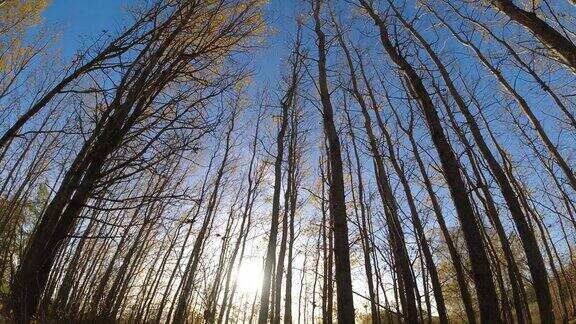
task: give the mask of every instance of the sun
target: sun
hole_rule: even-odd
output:
[[[237,278],[237,287],[240,292],[247,294],[254,294],[258,292],[261,286],[262,280],[262,263],[260,259],[254,258],[244,259],[241,264],[238,271]]]

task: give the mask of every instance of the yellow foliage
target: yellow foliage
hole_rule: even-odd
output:
[[[5,71],[6,67],[8,66],[19,57],[21,57],[30,51],[30,48],[25,45],[23,45],[21,41],[29,28],[39,23],[41,19],[41,14],[48,5],[50,0],[8,0],[0,6],[0,53],[3,53],[0,57],[0,71]]]
[[[49,4],[49,0],[7,0],[0,8],[0,32],[3,34],[12,31],[21,31],[40,22],[41,17],[40,15]]]

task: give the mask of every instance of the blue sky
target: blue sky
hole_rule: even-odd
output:
[[[96,35],[104,29],[109,29],[119,23],[127,12],[122,8],[127,4],[135,0],[52,0],[51,4],[43,14],[44,22],[48,25],[54,26],[61,32],[60,43],[60,48],[65,56],[72,54],[80,45],[83,37],[88,37]]]
[[[123,26],[127,16],[126,7],[140,0],[52,0],[51,4],[43,14],[44,23],[56,29],[60,34],[58,46],[66,62],[84,43],[90,43],[90,39],[96,37],[104,30],[119,30],[119,26]],[[298,9],[297,0],[270,0],[266,10],[267,22],[277,31],[274,35],[268,38],[267,47],[258,54],[258,65],[256,73],[259,77],[269,80],[275,79],[279,76],[281,60],[289,55],[289,39],[294,30],[294,22],[293,18]]]

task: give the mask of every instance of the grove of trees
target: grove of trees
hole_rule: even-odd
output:
[[[121,22],[108,21],[109,29],[83,38],[72,55],[63,54],[58,30],[42,16],[55,0],[0,0],[0,322],[15,323],[484,323],[573,323],[576,319],[576,2],[561,0],[127,0]]]

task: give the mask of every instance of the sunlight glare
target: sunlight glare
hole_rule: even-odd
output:
[[[248,294],[254,294],[258,292],[261,286],[262,280],[262,263],[260,259],[255,258],[243,260],[238,271],[237,280],[238,290],[243,293]]]

